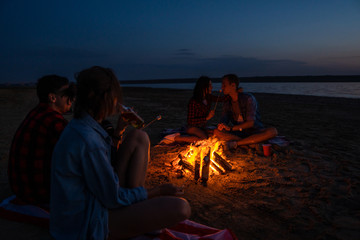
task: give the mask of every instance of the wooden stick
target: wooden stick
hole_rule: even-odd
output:
[[[141,128],[143,129],[147,127],[151,124],[155,122],[156,121],[162,120],[160,119],[162,118],[161,115],[158,115],[157,117],[143,127]]]

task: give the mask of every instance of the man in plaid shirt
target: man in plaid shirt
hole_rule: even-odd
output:
[[[69,79],[55,75],[48,75],[39,79],[37,83],[37,95],[39,99],[39,103],[34,109],[30,111],[17,130],[13,139],[10,151],[9,158],[8,173],[10,185],[17,198],[27,203],[45,207],[49,204],[50,194],[50,170],[52,154],[55,145],[68,122],[62,115],[70,110],[75,96],[75,89],[74,85],[69,85]]]

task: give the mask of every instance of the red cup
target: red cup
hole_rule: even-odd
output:
[[[271,144],[262,144],[263,150],[264,157],[265,156],[270,156],[271,154]]]

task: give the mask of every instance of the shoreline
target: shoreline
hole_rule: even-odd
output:
[[[257,76],[243,77],[239,77],[240,82],[252,83],[250,82],[257,83],[282,82],[282,83],[291,82],[353,82],[360,82],[360,75],[304,75],[300,76]],[[197,76],[192,78],[177,78],[155,79],[147,79],[127,80],[123,79],[118,81],[124,84],[139,84],[166,83],[189,83],[196,82]],[[13,87],[34,87],[36,83],[34,82],[19,82],[15,83],[5,82],[0,84],[0,88]],[[221,82],[221,77],[211,77],[213,82]]]
[[[263,83],[251,83],[241,82],[240,85],[246,92],[255,93],[266,93],[283,94],[298,95],[313,96],[336,97],[353,98],[357,99],[360,98],[360,83],[352,82],[326,82],[322,83],[318,82],[305,82],[301,83],[297,82],[289,82],[283,83],[279,82]],[[195,83],[177,83],[171,84],[172,83],[168,84],[124,84],[123,87],[145,87],[161,89],[182,89],[191,90],[195,87]],[[213,92],[218,92],[221,88],[221,83],[213,83]]]
[[[358,97],[352,97],[332,96],[325,96],[313,95],[299,94],[279,93],[256,92],[255,92],[249,92],[255,95],[280,95],[285,97],[289,96],[290,97],[306,97],[325,98],[343,99],[356,100],[360,100],[360,96]],[[140,86],[142,87],[126,86],[122,86],[123,91],[124,89],[128,89],[132,91],[136,91],[136,89],[139,89],[141,91],[147,90],[146,91],[152,90],[156,91],[160,90],[165,91],[173,90],[178,91],[189,91],[192,93],[193,90],[192,89],[188,89],[182,88],[184,89],[178,88],[155,88],[146,86],[146,87]],[[125,95],[127,94],[124,91]]]
[[[270,82],[240,82],[240,86],[244,88],[244,91],[252,93],[270,93],[275,94],[296,95],[307,96],[330,97],[348,98],[355,99],[360,99],[360,81],[344,82],[345,81],[337,82],[289,82],[285,82],[274,81]],[[166,81],[163,83],[147,83],[132,81],[120,81],[120,84],[125,88],[138,88],[159,89],[168,90],[166,89],[187,90],[193,90],[196,81],[195,79],[191,81],[173,83]],[[35,88],[35,84],[27,84],[23,85],[19,84],[20,85],[0,85],[0,89],[28,89]],[[213,91],[218,92],[221,87],[221,82],[213,82]]]
[[[360,82],[360,75],[306,75],[302,76],[261,76],[243,77],[239,77],[240,82],[254,83],[279,82],[284,82],[282,83],[289,82]],[[172,79],[160,79],[138,80],[123,80],[120,82],[128,84],[131,83],[137,84],[152,83],[186,83],[195,82],[197,78],[176,78]],[[213,82],[221,82],[221,77],[211,77]]]

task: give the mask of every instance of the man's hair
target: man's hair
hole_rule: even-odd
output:
[[[193,91],[193,98],[198,101],[200,102],[206,97],[204,94],[209,87],[211,79],[209,77],[205,76],[201,76],[197,81],[195,87]]]
[[[67,78],[56,75],[48,75],[41,77],[37,82],[37,95],[41,103],[48,103],[49,101],[49,96],[48,98],[49,93],[56,93],[64,86],[69,84],[69,80]]]
[[[93,116],[94,119],[97,120],[103,119],[114,111],[114,101],[116,98],[118,103],[122,103],[122,93],[120,85],[115,75],[111,69],[95,66],[88,69],[86,69],[75,75],[77,82],[77,92],[75,104],[74,109],[74,118],[79,118],[86,112]]]
[[[233,74],[228,74],[226,75],[225,75],[221,78],[224,79],[222,80],[227,79],[230,84],[233,83],[235,83],[236,88],[238,88],[239,83],[239,79],[237,75]]]

